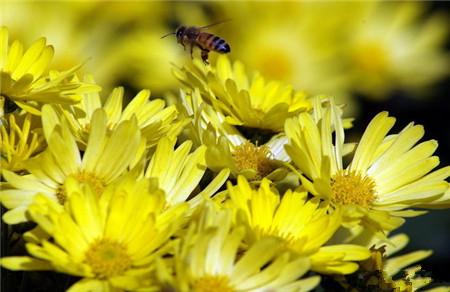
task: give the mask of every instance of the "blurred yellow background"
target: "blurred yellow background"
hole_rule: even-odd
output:
[[[87,60],[83,71],[92,73],[99,84],[109,91],[113,86],[124,85],[137,89],[148,88],[159,96],[170,90],[176,90],[177,84],[170,72],[173,64],[181,65],[190,61],[189,55],[176,42],[175,37],[160,39],[162,35],[175,30],[179,24],[201,26],[227,19],[231,21],[210,28],[209,32],[219,35],[231,44],[231,58],[243,61],[249,68],[260,71],[265,78],[280,80],[290,83],[296,88],[312,94],[330,94],[349,104],[349,111],[354,113],[358,108],[353,97],[359,94],[372,99],[388,99],[394,90],[401,90],[415,97],[426,97],[431,86],[449,74],[449,54],[444,47],[449,28],[448,15],[438,10],[430,12],[430,4],[418,2],[406,3],[354,2],[163,2],[42,2],[36,1],[18,2],[2,2],[2,25],[6,25],[14,38],[29,43],[43,35],[56,49],[53,69],[66,69]]]

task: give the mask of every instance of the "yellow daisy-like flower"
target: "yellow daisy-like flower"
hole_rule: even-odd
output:
[[[10,114],[9,117],[9,122],[5,125],[2,124],[0,130],[0,143],[1,147],[0,168],[11,171],[16,172],[20,171],[24,169],[24,162],[35,154],[41,149],[43,140],[41,136],[35,131],[31,130],[31,115],[27,114],[24,118],[21,125],[17,123],[15,115]]]
[[[192,140],[198,145],[207,145],[206,162],[209,168],[216,172],[226,169],[230,170],[232,176],[236,177],[241,174],[252,180],[259,180],[265,177],[269,177],[273,180],[279,179],[285,176],[287,171],[281,168],[282,164],[281,161],[288,159],[284,151],[283,145],[287,141],[283,135],[279,134],[273,137],[267,142],[265,137],[259,137],[254,141],[250,141],[239,132],[236,127],[230,124],[226,123],[225,118],[220,112],[216,112],[212,106],[203,101],[199,91],[196,88],[190,95],[181,90],[179,109],[185,116],[190,118],[191,122],[187,126],[185,132],[188,138]],[[258,141],[264,141],[259,146]]]
[[[245,250],[241,250],[245,233],[245,227],[232,227],[232,217],[231,210],[215,210],[213,205],[206,205],[198,219],[192,222],[189,229],[179,244],[174,256],[175,267],[173,276],[164,270],[162,264],[159,273],[160,281],[170,287],[182,292],[193,291],[197,292],[218,291],[222,292],[245,291],[308,291],[314,288],[319,282],[320,278],[316,276],[300,279],[309,270],[310,264],[308,258],[302,257],[295,257],[288,252],[284,251],[280,241],[274,238],[265,238],[254,243]]]
[[[151,180],[145,179],[136,181],[135,177],[129,176],[116,183],[107,187],[100,198],[94,188],[88,184],[78,182],[74,177],[66,180],[65,187],[69,199],[64,207],[44,195],[37,195],[29,210],[30,218],[52,238],[31,240],[25,245],[30,256],[17,256],[1,258],[0,263],[3,267],[13,270],[52,270],[83,278],[72,286],[68,291],[113,291],[117,289],[134,290],[139,288],[151,286],[151,272],[154,268],[152,262],[159,252],[165,252],[159,248],[164,245],[178,228],[186,206],[180,205],[168,210],[164,209],[164,195]]]
[[[267,130],[277,133],[283,130],[284,121],[289,117],[311,108],[311,105],[303,92],[294,92],[292,88],[276,81],[266,82],[263,77],[256,72],[251,80],[248,78],[243,65],[237,61],[232,65],[226,56],[219,56],[217,60],[216,66],[212,68],[204,66],[199,60],[194,60],[194,65],[174,70],[175,76],[185,85],[189,88],[193,89],[198,87],[203,98],[217,111],[222,113],[225,117],[225,122],[237,126]]]
[[[388,97],[391,91],[400,88],[408,91],[409,95],[426,94],[425,90],[436,81],[448,74],[450,63],[448,56],[443,49],[449,30],[448,16],[437,13],[430,13],[425,16],[426,6],[419,2],[389,3],[372,2],[367,7],[366,11],[356,16],[359,21],[355,22],[351,36],[347,45],[347,53],[351,68],[347,71],[354,76],[352,86],[357,90],[374,98]]]
[[[93,114],[97,109],[102,108],[106,112],[108,119],[108,128],[111,130],[115,129],[122,121],[129,120],[135,116],[142,133],[142,137],[145,138],[149,147],[155,145],[161,137],[176,137],[187,123],[187,120],[177,120],[178,114],[176,107],[174,105],[165,107],[165,102],[161,99],[149,100],[150,96],[150,90],[142,90],[123,108],[124,91],[123,87],[116,87],[103,104],[98,93],[90,93],[84,94],[79,104],[68,107],[56,107],[55,112],[51,115],[47,115],[43,121],[44,127],[44,132],[48,138],[56,124],[60,123],[60,117],[63,116],[67,119],[77,141],[86,146],[91,128],[91,121]],[[87,76],[86,81],[89,84],[94,84],[93,78]]]
[[[52,46],[46,44],[46,38],[40,38],[24,53],[23,45],[19,42],[15,41],[9,46],[9,34],[6,27],[0,27],[0,72],[1,76],[0,83],[0,97],[5,106],[1,110],[1,116],[5,115],[5,110],[13,103],[30,113],[39,115],[41,106],[46,103],[67,104],[72,104],[78,102],[81,98],[80,94],[84,92],[92,92],[100,90],[98,86],[89,85],[78,82],[73,76],[74,72],[80,67],[78,66],[64,72],[52,72],[47,76],[48,67],[55,51]]]
[[[44,152],[26,162],[25,168],[30,174],[22,176],[4,170],[3,175],[7,183],[0,192],[0,200],[3,205],[10,210],[4,214],[3,220],[9,224],[26,221],[25,211],[37,193],[41,193],[53,200],[64,204],[67,199],[67,194],[63,187],[64,182],[71,176],[81,182],[89,183],[99,196],[105,187],[124,173],[136,157],[140,142],[140,133],[135,120],[125,121],[112,131],[111,135],[107,135],[107,124],[106,113],[102,110],[97,110],[93,115],[91,122],[92,127],[87,147],[82,158],[74,137],[65,123],[63,123],[55,129],[47,141],[48,147]],[[42,112],[43,116],[47,115],[50,106],[45,105]]]
[[[324,246],[340,226],[341,222],[341,215],[338,211],[331,214],[327,213],[328,208],[325,203],[321,203],[319,198],[307,200],[307,192],[297,192],[289,190],[281,196],[271,188],[269,180],[264,179],[257,190],[252,189],[244,177],[240,176],[236,187],[228,183],[228,188],[231,199],[230,206],[237,211],[238,221],[249,227],[248,241],[253,242],[262,238],[274,236],[282,240],[286,247],[300,255],[311,257],[311,269],[323,273],[332,273],[347,274],[352,273],[358,269],[358,264],[352,262],[366,259],[370,255],[367,248],[355,245],[334,245]]]
[[[216,137],[212,131],[206,131],[204,137],[204,143],[208,148],[206,156],[208,167],[216,171],[226,168],[230,169],[233,176],[243,175],[247,178],[254,181],[258,181],[266,177],[275,180],[281,179],[286,175],[287,171],[281,161],[277,160],[272,150],[271,145],[276,145],[281,140],[273,140],[273,144],[266,144],[258,146],[245,139],[242,143],[236,145],[226,136],[222,136]]]
[[[437,141],[431,140],[415,145],[424,135],[423,127],[412,123],[405,127],[400,133],[386,136],[395,123],[395,118],[389,117],[387,112],[380,113],[370,122],[357,147],[353,159],[346,168],[343,164],[344,129],[335,105],[331,104],[321,119],[316,121],[310,114],[303,113],[296,117],[288,120],[285,127],[286,133],[290,141],[286,146],[286,150],[299,170],[303,185],[313,194],[329,200],[332,206],[344,209],[344,226],[349,227],[360,224],[378,231],[390,231],[401,225],[404,221],[403,217],[418,215],[415,211],[405,210],[417,206],[423,207],[440,205],[439,200],[450,185],[444,180],[450,175],[450,166],[431,172],[439,163],[439,158],[432,155],[437,146]]]
[[[145,172],[145,177],[157,178],[159,187],[165,191],[167,204],[172,205],[188,201],[192,208],[196,206],[205,198],[209,198],[224,184],[228,177],[229,173],[228,169],[221,170],[217,176],[206,186],[200,192],[199,187],[200,180],[204,177],[207,168],[205,158],[206,146],[201,146],[191,153],[189,153],[192,147],[192,141],[187,141],[183,143],[175,149],[176,139],[162,138],[159,142],[153,155]]]

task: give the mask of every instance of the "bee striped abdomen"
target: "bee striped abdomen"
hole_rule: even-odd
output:
[[[216,51],[220,53],[226,53],[230,52],[230,48],[226,41],[219,37],[212,34],[202,32],[198,37],[198,43],[205,49],[212,51]]]
[[[230,47],[228,43],[223,39],[216,37],[219,39],[215,41],[213,41],[214,47],[214,49],[218,52],[222,53],[226,53],[230,52]]]

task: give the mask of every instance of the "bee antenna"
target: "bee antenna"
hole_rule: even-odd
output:
[[[170,32],[172,33],[169,33],[161,37],[161,39],[171,35],[176,33],[174,32]]]

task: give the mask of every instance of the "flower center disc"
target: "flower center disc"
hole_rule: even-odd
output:
[[[369,42],[360,46],[356,51],[354,55],[354,60],[356,64],[361,70],[370,74],[381,74],[387,70],[389,62],[387,53],[383,47],[378,44]]]
[[[93,272],[100,278],[107,278],[121,274],[130,268],[132,262],[130,257],[128,255],[125,247],[121,244],[117,242],[106,239],[101,239],[92,243],[90,247],[85,254],[85,260],[89,266],[91,266]]]
[[[255,227],[255,229],[256,233],[260,235],[260,237],[267,237],[265,236],[272,237],[270,236],[276,237],[280,239],[288,246],[295,244],[298,239],[298,237],[294,234],[288,231],[280,231],[276,226],[272,225],[271,226],[267,226],[263,227],[264,226],[259,226]]]
[[[77,174],[73,176],[80,182],[89,184],[97,195],[100,196],[103,192],[105,185],[102,180],[101,180],[94,175],[88,172],[82,171]]]
[[[270,173],[273,169],[273,163],[269,158],[270,152],[269,147],[265,145],[259,147],[249,142],[246,142],[236,147],[232,155],[234,160],[235,164],[239,171],[249,169],[256,171],[256,175],[254,179],[261,179]]]
[[[366,208],[371,206],[372,202],[376,199],[375,192],[375,183],[372,178],[366,176],[364,177],[357,173],[353,171],[349,173],[345,171],[340,171],[332,177],[331,187],[333,195],[332,198],[332,202],[336,204],[343,205],[358,205]]]
[[[229,280],[227,277],[223,276],[205,276],[198,279],[194,282],[194,287],[193,291],[198,292],[232,292],[235,290],[230,287]]]

